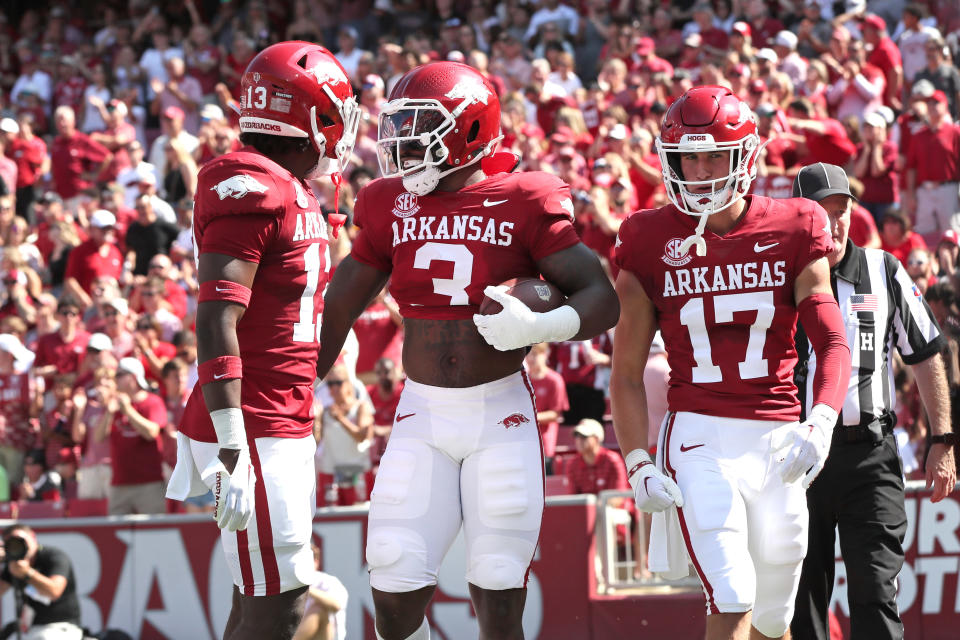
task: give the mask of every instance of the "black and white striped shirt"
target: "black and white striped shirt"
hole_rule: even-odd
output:
[[[852,358],[851,375],[842,411],[842,425],[865,425],[887,413],[894,412],[896,405],[892,351],[895,346],[905,363],[914,364],[924,361],[939,351],[943,338],[931,311],[899,260],[892,255],[879,249],[864,249],[848,241],[846,252],[842,261],[831,270],[831,285],[843,316]],[[798,364],[796,379],[804,417],[810,411],[813,401],[813,380],[817,359],[801,326],[797,329]]]

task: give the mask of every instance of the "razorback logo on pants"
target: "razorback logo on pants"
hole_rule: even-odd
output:
[[[520,413],[513,413],[502,419],[499,423],[504,425],[506,428],[517,427],[524,423],[528,423],[529,419],[524,415]]]

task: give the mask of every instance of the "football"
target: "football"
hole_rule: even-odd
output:
[[[557,308],[565,302],[566,298],[562,292],[552,283],[536,278],[523,277],[506,280],[500,285],[507,287],[507,293],[517,298],[523,302],[534,312],[546,312]],[[485,296],[479,308],[479,313],[483,315],[490,315],[498,313],[502,310],[502,304]]]

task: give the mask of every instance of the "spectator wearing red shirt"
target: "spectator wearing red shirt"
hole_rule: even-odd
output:
[[[148,264],[148,278],[157,278],[162,279],[164,287],[163,299],[169,306],[169,310],[182,321],[187,312],[187,294],[184,288],[174,279],[175,273],[172,262],[169,256],[159,252],[151,258]]]
[[[167,413],[166,418],[166,425],[162,431],[163,449],[163,459],[171,468],[176,465],[177,429],[185,410],[186,404],[194,386],[188,384],[188,375],[189,371],[187,363],[179,358],[173,358],[164,364],[159,392],[164,401]]]
[[[100,442],[109,440],[112,465],[112,481],[108,495],[109,515],[165,513],[166,509],[163,491],[161,431],[166,424],[166,405],[161,397],[149,391],[142,364],[136,358],[123,358],[118,365],[115,382],[105,381],[98,391],[103,395],[106,411],[95,426],[95,439]]]
[[[51,150],[51,170],[57,193],[70,205],[75,206],[77,196],[91,187],[99,175],[110,165],[113,155],[107,148],[91,139],[76,128],[75,115],[72,108],[64,105],[57,108],[54,114],[55,124],[58,134],[53,142]]]
[[[960,152],[960,125],[950,122],[947,99],[942,91],[936,90],[927,101],[928,124],[912,137],[906,163],[907,181],[904,203],[907,212],[914,214],[916,232],[922,235],[929,244],[935,244],[943,232],[950,229],[960,229]]]
[[[700,1],[693,8],[693,24],[688,24],[684,30],[684,34],[698,33],[702,37],[701,45],[705,53],[709,56],[723,56],[728,48],[729,38],[726,32],[713,25],[714,12],[709,2]]]
[[[888,35],[885,20],[880,16],[873,14],[866,14],[863,19],[861,27],[864,42],[872,48],[867,58],[867,62],[880,69],[884,76],[886,83],[883,99],[885,105],[894,109],[900,109],[902,105],[900,96],[903,89],[903,65],[899,48]]]
[[[400,371],[396,365],[396,361],[390,358],[385,357],[378,360],[374,369],[376,380],[366,388],[374,411],[373,442],[370,452],[371,462],[374,467],[378,466],[385,449],[394,422],[396,411],[404,385]]]
[[[590,340],[554,343],[551,347],[550,366],[564,378],[570,408],[564,413],[564,424],[576,424],[584,418],[602,419],[606,406],[603,387],[597,384],[602,383],[597,376],[597,365],[609,365],[609,356],[597,349]]]
[[[64,290],[82,301],[85,307],[89,305],[92,282],[98,277],[109,276],[119,281],[123,273],[123,256],[114,241],[116,218],[112,212],[101,209],[93,212],[90,217],[89,238],[70,251],[64,276]]]
[[[403,320],[396,303],[384,288],[358,318],[353,327],[359,346],[359,350],[356,367],[356,374],[364,383],[372,383],[377,377],[375,371],[381,358],[387,358],[393,362],[400,362],[403,338],[402,324]]]
[[[802,140],[798,151],[801,157],[797,163],[802,166],[819,162],[844,166],[855,154],[856,146],[849,138],[842,124],[836,120],[829,118],[815,119],[812,104],[806,99],[801,98],[789,103],[787,121],[792,129],[801,133]]]
[[[873,215],[875,222],[882,220],[887,210],[899,201],[898,179],[896,173],[896,168],[898,157],[898,148],[893,142],[887,139],[887,121],[879,112],[869,112],[863,118],[861,125],[861,134],[862,142],[858,147],[853,173],[863,185],[863,192],[858,201]]]
[[[94,131],[89,134],[91,140],[102,145],[114,155],[107,169],[98,178],[98,182],[112,182],[116,180],[120,172],[131,167],[131,160],[126,146],[136,139],[136,131],[133,125],[126,121],[127,109],[126,105],[123,101],[115,99],[110,101],[103,109],[105,129],[101,131]]]
[[[882,221],[880,228],[880,233],[882,244],[882,249],[892,254],[905,266],[909,255],[912,250],[918,248],[928,248],[922,236],[910,230],[910,221],[905,212],[897,208],[891,208]]]
[[[65,295],[58,301],[56,314],[59,325],[56,331],[40,336],[36,347],[35,374],[46,378],[46,387],[50,387],[54,375],[77,372],[84,357],[89,340],[91,335],[81,327],[81,305],[75,298]]]
[[[43,139],[33,134],[33,117],[29,114],[24,113],[17,118],[18,132],[11,140],[4,152],[17,163],[16,205],[17,214],[31,222],[35,221],[31,207],[39,195],[36,191],[37,178],[44,172],[44,166],[48,160],[47,151],[47,146]]]
[[[849,234],[850,239],[858,246],[862,248],[881,248],[882,244],[877,225],[873,216],[869,211],[858,203],[854,202],[852,207]],[[856,194],[857,190],[856,185],[856,178],[852,178],[850,181],[851,192]]]
[[[215,95],[215,88],[220,79],[221,52],[212,39],[209,27],[201,23],[194,23],[190,30],[189,37],[183,44],[184,57],[187,73],[198,81],[205,100]]]
[[[4,391],[0,398],[0,463],[5,471],[11,487],[18,485],[23,475],[25,454],[39,444],[39,425],[34,419],[38,414],[42,397],[42,388],[37,386],[31,366],[34,360],[34,354],[24,347],[18,338],[11,334],[0,334],[0,387]]]
[[[570,409],[563,377],[549,367],[547,363],[551,348],[545,343],[533,344],[524,360],[536,400],[538,426],[540,431],[546,469],[548,474],[553,473],[553,462],[559,430],[559,422],[564,412]]]
[[[573,431],[575,446],[578,454],[567,466],[566,472],[569,482],[571,493],[597,495],[600,491],[629,489],[623,460],[620,455],[602,446],[605,434],[604,428],[597,420],[585,419],[579,422]]]
[[[643,37],[638,40],[635,51],[637,60],[636,69],[647,73],[651,76],[657,73],[663,73],[669,76],[673,76],[673,64],[655,54],[655,43],[653,39],[649,37]]]

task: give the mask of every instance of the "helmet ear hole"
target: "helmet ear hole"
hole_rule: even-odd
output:
[[[306,66],[307,56],[305,53],[297,62],[297,65],[304,69],[308,68]]]
[[[324,113],[318,114],[318,119],[323,126],[324,127],[329,127],[335,124],[334,120]]]
[[[479,134],[480,124],[478,120],[474,120],[471,126],[467,136],[467,143],[473,142]]]

